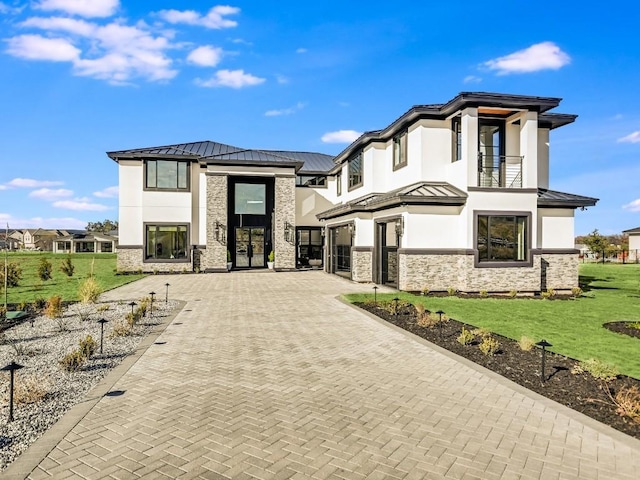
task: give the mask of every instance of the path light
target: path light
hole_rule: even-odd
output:
[[[152,291],[149,294],[151,298],[150,307],[150,318],[153,314],[153,306],[154,296],[156,293]]]
[[[168,293],[170,284],[168,283],[165,284],[166,290],[165,299],[165,303],[168,303]]]
[[[545,381],[545,364],[546,348],[553,346],[544,339],[536,343],[536,345],[542,347],[541,364],[541,380],[543,384]]]
[[[398,304],[400,299],[397,297],[396,297],[392,300],[395,302],[394,311],[395,316],[399,315],[398,314]]]
[[[439,310],[436,312],[435,313],[439,315],[439,319],[438,323],[439,329],[439,334],[441,341],[442,339],[442,316],[445,312],[441,311],[443,310]]]
[[[23,366],[18,364],[13,360],[11,363],[0,369],[0,370],[5,371],[10,371],[10,378],[9,401],[9,416],[8,421],[13,421],[13,408],[14,402],[13,398],[14,388],[14,371],[23,368]]]
[[[131,313],[133,317],[134,311],[134,307],[136,306],[136,302],[134,300],[127,305],[131,306]]]
[[[377,307],[377,291],[378,287],[376,284],[374,287],[373,285],[374,293],[374,303]]]
[[[101,330],[100,343],[100,354],[103,354],[103,336],[104,324],[108,322],[106,319],[102,318],[98,320],[98,323],[100,323]]]

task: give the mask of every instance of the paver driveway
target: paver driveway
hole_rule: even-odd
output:
[[[640,443],[549,401],[439,351],[424,342],[377,321],[335,299],[337,293],[370,290],[370,286],[357,285],[319,272],[269,273],[151,277],[107,294],[112,299],[138,298],[152,290],[164,293],[164,283],[170,282],[170,296],[188,301],[185,307],[159,338],[142,356],[113,386],[124,394],[102,398],[32,472],[30,478],[170,478],[239,479],[329,478],[362,479],[449,478],[640,479]]]

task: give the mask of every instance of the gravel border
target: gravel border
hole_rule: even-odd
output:
[[[25,367],[15,372],[16,390],[20,383],[32,379],[47,391],[43,399],[35,403],[14,403],[14,422],[8,422],[9,410],[9,372],[0,372],[0,471],[4,470],[23,453],[70,409],[85,399],[88,394],[103,378],[129,355],[135,352],[142,340],[176,310],[180,302],[174,301],[156,301],[153,305],[153,317],[146,316],[135,327],[131,336],[111,336],[115,321],[123,318],[132,311],[128,301],[101,302],[94,305],[73,304],[67,307],[59,321],[41,315],[6,330],[0,349],[0,368],[14,361]],[[74,373],[68,373],[59,367],[59,360],[70,351],[77,349],[79,340],[90,334],[98,344],[97,351],[80,370]],[[99,354],[100,332],[99,318],[109,321],[104,325],[103,354]]]

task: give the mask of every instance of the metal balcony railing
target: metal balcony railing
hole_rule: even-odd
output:
[[[523,156],[488,155],[478,152],[478,187],[493,188],[522,188],[522,170]]]

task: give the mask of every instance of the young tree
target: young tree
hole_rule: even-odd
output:
[[[7,287],[9,288],[18,286],[20,281],[22,278],[22,270],[17,263],[11,262],[7,264]],[[4,289],[4,268],[0,268],[0,289]]]
[[[595,253],[600,253],[602,256],[602,261],[604,264],[605,258],[605,253],[609,245],[607,238],[599,234],[598,230],[596,229],[584,238],[584,244],[588,246],[591,251]]]
[[[50,261],[46,257],[42,257],[40,260],[37,273],[40,280],[45,281],[52,279],[52,265]]]
[[[107,233],[113,230],[118,230],[118,222],[106,219],[102,222],[88,222],[87,227],[86,225],[86,230],[92,232]]]
[[[75,267],[72,262],[71,257],[69,254],[62,263],[60,267],[60,269],[63,273],[69,277],[72,277],[74,273]]]

